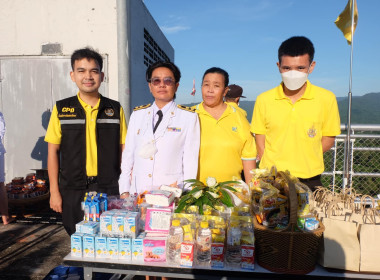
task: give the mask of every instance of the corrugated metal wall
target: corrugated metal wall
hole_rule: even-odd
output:
[[[5,155],[5,170],[6,182],[10,182],[15,177],[24,176],[28,173],[33,172],[31,169],[47,168],[47,144],[44,139],[52,108],[57,100],[77,94],[77,86],[71,81],[69,73],[71,69],[70,61],[70,57],[36,56],[31,57],[19,56],[13,57],[0,57],[0,110],[3,112],[6,124],[5,145],[7,152]],[[108,96],[108,83],[106,82],[101,85],[100,91],[104,96]],[[104,60],[106,81],[108,81],[107,68],[107,59]]]

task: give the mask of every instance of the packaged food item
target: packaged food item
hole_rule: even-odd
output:
[[[138,212],[129,212],[128,214],[124,216],[124,235],[127,237],[132,238],[136,238],[140,231],[140,227],[139,218],[140,216]]]
[[[183,232],[183,240],[181,244],[180,253],[180,266],[188,267],[192,267],[194,259],[194,238],[193,229],[191,228],[191,224],[185,224],[182,226]]]
[[[310,218],[306,218],[305,223],[305,230],[310,231],[311,231],[315,230],[319,228],[319,221],[314,217]]]
[[[174,193],[175,197],[179,198],[181,196],[182,192],[182,188],[169,186],[165,185],[161,185],[159,189],[165,191],[169,191],[173,193]]]
[[[145,194],[145,199],[148,204],[152,204],[152,205],[168,207],[170,205],[171,205],[175,197],[175,195],[174,193],[170,191],[160,190],[152,190]]]
[[[143,248],[144,262],[165,262],[166,260],[166,236],[155,236],[151,237],[147,235],[144,239],[143,242]]]
[[[82,258],[83,254],[83,234],[81,233],[75,233],[71,235],[71,256],[73,257],[77,257]]]
[[[107,258],[107,237],[103,236],[96,236],[95,239],[95,257],[98,258]]]
[[[95,235],[91,234],[85,234],[83,237],[83,257],[86,258],[95,258]]]
[[[107,237],[107,250],[108,254],[107,257],[111,259],[118,259],[119,257],[119,238],[117,237]]]
[[[100,217],[100,233],[106,236],[111,236],[112,234],[112,220],[113,212],[109,211],[102,213]]]
[[[117,212],[112,215],[112,235],[116,237],[123,237],[124,235],[125,223],[124,225],[125,219],[128,215],[127,213]]]
[[[132,258],[132,243],[130,238],[119,238],[119,260],[125,260],[130,261]]]
[[[132,261],[140,262],[144,261],[143,248],[143,242],[145,235],[145,233],[140,233],[137,237],[132,239]]]
[[[145,227],[145,231],[148,232],[156,232],[164,234],[168,234],[169,231],[172,212],[172,210],[168,208],[147,208]]]

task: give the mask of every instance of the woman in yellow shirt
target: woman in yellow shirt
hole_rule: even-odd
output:
[[[248,120],[240,113],[236,109],[224,102],[224,98],[228,91],[229,75],[225,70],[217,67],[213,67],[205,71],[202,80],[202,94],[203,102],[195,106],[197,112],[199,116],[201,131],[201,139],[198,174],[197,179],[204,182],[207,177],[215,177],[218,182],[241,178],[242,170],[244,173],[245,181],[250,183],[251,177],[250,170],[256,168],[256,148],[254,138],[250,131],[250,126]]]

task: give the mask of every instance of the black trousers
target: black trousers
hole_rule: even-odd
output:
[[[316,176],[309,178],[298,178],[300,181],[301,182],[307,185],[313,192],[315,191],[317,187],[322,186],[321,177],[321,175],[316,175]]]
[[[82,221],[84,217],[84,213],[81,207],[81,203],[84,199],[86,192],[95,191],[99,193],[107,193],[107,195],[119,195],[119,188],[115,187],[99,186],[95,183],[96,184],[90,184],[84,189],[68,189],[60,188],[60,191],[62,199],[62,219],[63,225],[66,231],[70,235],[76,232],[75,226],[78,222]]]

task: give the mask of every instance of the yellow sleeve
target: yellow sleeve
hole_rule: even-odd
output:
[[[127,132],[127,127],[123,107],[120,107],[120,144],[125,144],[125,140]]]
[[[332,96],[328,106],[324,106],[328,108],[328,110],[325,110],[325,113],[323,123],[322,132],[322,136],[336,136],[340,134],[341,134],[340,125],[340,118],[339,111],[337,103],[335,96]]]
[[[259,95],[255,102],[251,123],[251,127],[250,131],[253,133],[258,134],[266,134],[265,120],[264,109],[264,103],[261,99]]]
[[[50,143],[55,144],[61,144],[61,139],[62,133],[59,119],[57,110],[56,105],[55,105],[52,112],[47,130],[44,141]]]
[[[257,151],[255,141],[253,136],[250,131],[250,125],[247,119],[240,113],[239,112],[239,116],[241,120],[242,128],[240,131],[242,131],[243,135],[242,135],[245,140],[245,142],[242,151],[241,159],[244,160],[252,160],[256,159],[257,153]]]

